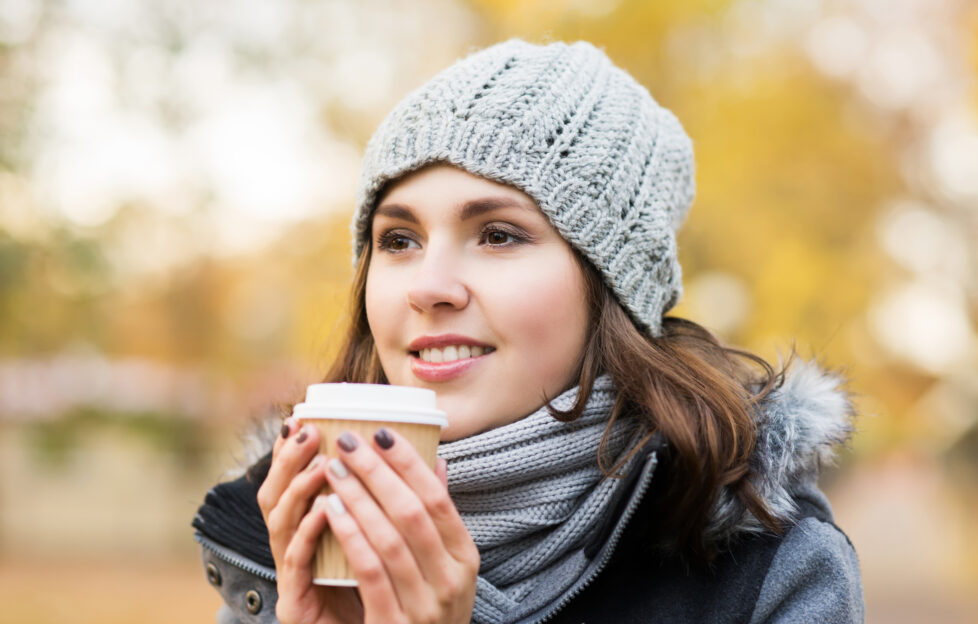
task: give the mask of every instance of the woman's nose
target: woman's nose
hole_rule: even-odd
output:
[[[461,277],[457,260],[446,254],[434,254],[428,253],[420,264],[416,274],[412,276],[407,292],[408,302],[415,309],[421,312],[430,312],[440,308],[453,309],[463,309],[469,302],[469,291]]]

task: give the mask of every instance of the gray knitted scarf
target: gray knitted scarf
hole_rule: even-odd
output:
[[[615,399],[615,389],[608,376],[598,377],[582,417],[566,424],[551,417],[545,406],[517,422],[464,439],[439,445],[439,455],[448,461],[448,488],[466,526],[481,553],[481,561],[473,619],[480,624],[500,623],[533,590],[546,571],[569,556],[603,519],[625,479],[605,478],[597,463],[597,450]],[[607,456],[618,460],[636,444],[638,426],[633,418],[618,418],[606,443]],[[569,409],[577,397],[577,388],[573,388],[551,402],[559,410]],[[636,454],[620,471],[626,473],[640,454]]]

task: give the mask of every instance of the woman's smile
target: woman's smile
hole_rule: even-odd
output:
[[[429,348],[423,349],[419,352],[415,352],[417,357],[427,363],[450,363],[454,361],[480,357],[492,351],[485,351],[482,347],[476,346],[460,345],[456,346],[452,345],[443,349],[435,348]]]
[[[495,351],[494,347],[467,337],[456,334],[444,334],[436,336],[426,336],[413,341],[410,345],[408,353],[411,358],[411,370],[419,380],[434,383],[452,380],[466,373]]]

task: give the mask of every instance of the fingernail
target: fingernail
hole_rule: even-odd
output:
[[[305,442],[308,437],[308,432],[304,429],[302,430],[301,430],[298,436],[295,440],[297,444],[301,444]]]
[[[351,433],[347,432],[341,435],[337,440],[339,447],[346,452],[353,452],[357,447],[357,442]]]
[[[334,513],[338,515],[346,514],[346,509],[341,499],[337,494],[333,493],[327,497],[327,504]]]
[[[385,428],[379,428],[374,435],[374,440],[381,448],[386,450],[391,448],[394,443],[394,439],[389,431]]]
[[[344,463],[336,458],[330,460],[328,466],[331,472],[337,477],[342,479],[348,476],[348,471]]]
[[[287,421],[283,423],[281,430],[281,436],[283,439],[287,439],[290,434],[290,427],[288,421]]]
[[[323,455],[318,455],[312,459],[308,465],[306,469],[307,472],[311,472],[317,468],[322,463],[323,459]]]

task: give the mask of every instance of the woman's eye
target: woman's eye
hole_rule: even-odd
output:
[[[498,231],[492,231],[486,234],[486,239],[489,244],[495,245],[499,245],[504,244],[509,241],[510,235],[504,232]]]
[[[507,246],[523,242],[524,239],[520,235],[500,229],[486,229],[482,234],[482,242],[491,246]]]
[[[398,236],[391,239],[388,245],[389,248],[393,250],[401,250],[406,249],[410,246],[410,241],[405,237]]]
[[[410,248],[414,242],[410,237],[394,232],[389,232],[382,235],[378,238],[378,249],[395,252],[404,251]]]

